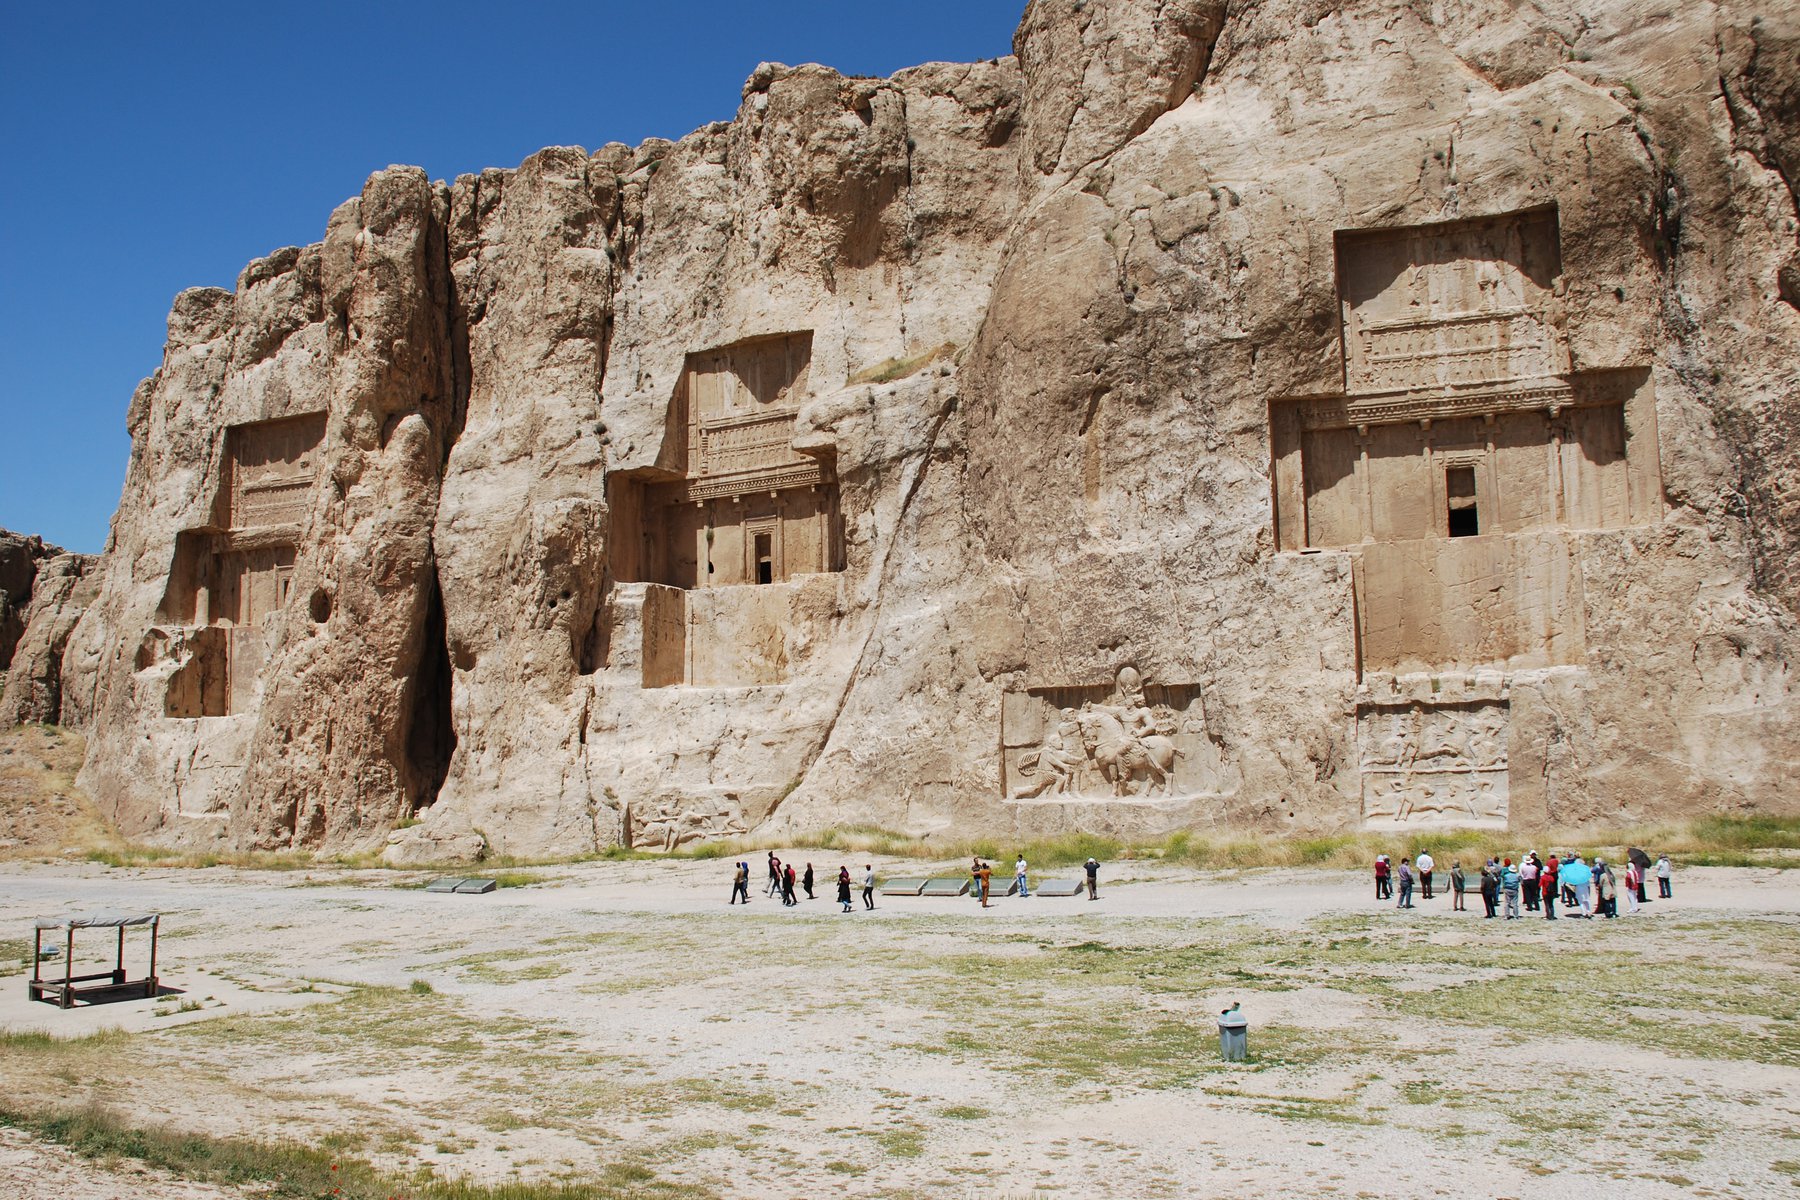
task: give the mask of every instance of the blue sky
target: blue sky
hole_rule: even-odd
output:
[[[0,527],[41,535],[71,550],[99,551],[118,498],[130,445],[123,424],[132,389],[159,364],[169,300],[185,286],[231,286],[244,262],[282,246],[319,240],[330,211],[387,163],[420,164],[437,178],[518,162],[541,146],[675,137],[734,114],[742,83],[759,61],[821,62],[852,74],[883,75],[926,60],[966,61],[1005,55],[1024,0],[920,0],[872,5],[771,0],[762,4],[472,3],[68,3],[22,0],[8,6],[0,47]]]

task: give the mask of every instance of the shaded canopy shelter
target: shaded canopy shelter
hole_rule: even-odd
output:
[[[29,999],[47,1001],[67,1010],[79,999],[90,1001],[157,996],[159,988],[156,972],[156,956],[160,914],[95,913],[61,918],[40,918],[36,920],[32,977],[28,984]],[[73,975],[75,931],[79,929],[113,929],[117,930],[115,969],[82,975]],[[150,927],[149,968],[143,979],[128,979],[124,964],[126,928],[134,926]],[[51,934],[52,944],[61,939],[64,971],[61,980],[42,977],[45,933]]]

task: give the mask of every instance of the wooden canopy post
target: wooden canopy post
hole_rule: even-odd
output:
[[[35,984],[41,982],[42,932],[42,928],[34,928],[34,942],[33,975],[32,982]]]
[[[117,948],[115,968],[113,974],[113,984],[118,985],[124,982],[126,974],[124,967],[125,930],[122,924],[117,931]]]
[[[73,1003],[72,983],[73,979],[72,974],[74,922],[70,921],[66,927],[65,966],[65,981],[60,1001],[60,1006],[65,1009],[72,1007]]]
[[[160,990],[158,982],[156,965],[158,932],[160,919],[160,913],[151,920],[151,928],[152,938],[150,952],[150,959],[146,995],[152,997],[158,996]]]

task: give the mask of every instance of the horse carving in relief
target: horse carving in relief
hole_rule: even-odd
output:
[[[1175,761],[1182,753],[1169,737],[1156,732],[1137,736],[1129,730],[1118,709],[1111,706],[1093,705],[1084,708],[1078,717],[1084,748],[1105,781],[1111,785],[1115,796],[1154,793],[1159,787],[1165,796],[1173,793]]]

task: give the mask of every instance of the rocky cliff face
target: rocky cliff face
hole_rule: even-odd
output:
[[[62,553],[59,548],[44,543],[40,537],[0,530],[0,672],[8,671],[24,629],[37,575],[43,562]]]
[[[29,723],[58,724],[63,716],[62,663],[71,634],[96,593],[98,556],[62,553],[42,561],[37,571],[33,591],[9,670],[0,679],[0,728]]]
[[[1271,830],[1564,823],[1782,805],[1798,733],[1787,681],[1795,633],[1796,175],[1792,31],[1742,5],[1546,5],[1053,0],[1028,7],[1010,58],[853,80],[821,67],[759,66],[733,121],[641,147],[561,148],[446,186],[392,167],[334,214],[322,243],[250,264],[235,289],[179,296],[162,367],[131,402],[132,460],[96,600],[63,653],[64,711],[91,726],[83,784],[129,832],[163,839],[387,849],[392,858],[555,853],[841,825],[1032,834],[1077,828],[1141,835],[1215,823]]]

